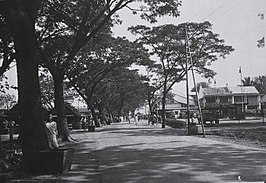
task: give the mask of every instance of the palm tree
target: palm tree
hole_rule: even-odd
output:
[[[259,76],[254,78],[253,77],[253,81],[254,85],[260,94],[266,94],[266,76]]]
[[[254,86],[254,80],[250,77],[244,77],[246,78],[242,79],[242,82],[243,86]]]

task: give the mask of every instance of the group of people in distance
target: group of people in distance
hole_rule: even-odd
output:
[[[161,123],[161,116],[160,115],[152,114],[154,115],[149,115],[148,120],[148,125],[154,125],[155,123],[158,124],[156,123]]]

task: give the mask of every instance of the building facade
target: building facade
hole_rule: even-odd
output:
[[[233,87],[229,87],[201,88],[199,90],[199,96],[200,106],[203,108],[215,108],[219,110],[221,117],[229,117],[231,118],[237,115],[243,114],[246,113],[252,113],[256,112],[261,109],[260,96],[259,92],[257,90],[254,86],[237,86]]]
[[[185,96],[179,95],[175,95],[174,98],[170,99],[166,99],[165,110],[167,119],[168,118],[181,118],[185,116],[187,108],[187,97]],[[189,100],[189,106],[190,110],[197,110],[196,107],[194,99],[190,95]]]

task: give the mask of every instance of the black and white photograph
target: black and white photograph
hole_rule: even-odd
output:
[[[7,183],[70,183],[74,182],[89,183],[266,183],[266,48],[265,44],[266,28],[266,0],[0,0],[0,183]]]

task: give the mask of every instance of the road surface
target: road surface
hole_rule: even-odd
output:
[[[168,128],[162,129],[160,124],[152,126],[148,126],[146,121],[141,121],[137,125],[125,123],[113,124],[96,129],[96,132],[74,132],[72,136],[80,141],[78,143],[67,145],[76,148],[76,151],[71,170],[65,174],[59,175],[44,175],[24,178],[23,180],[15,179],[12,182],[74,182],[109,183],[202,183],[207,182],[212,183],[239,182],[240,178],[244,182],[263,182],[266,178],[266,151],[262,149],[227,143],[220,142],[199,136],[187,136],[182,132],[177,133],[175,129]]]

